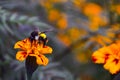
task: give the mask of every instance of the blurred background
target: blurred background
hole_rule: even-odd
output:
[[[31,32],[36,28],[37,28],[41,31],[43,31],[51,29],[53,30],[52,32],[48,32],[47,35],[49,40],[48,45],[52,47],[53,49],[53,54],[51,55],[46,55],[50,60],[49,64],[45,67],[43,66],[39,66],[39,68],[35,71],[33,75],[32,80],[109,80],[111,79],[111,75],[108,71],[104,70],[102,65],[98,65],[93,63],[91,59],[91,56],[93,52],[103,46],[105,46],[111,44],[111,43],[119,41],[120,35],[120,29],[119,31],[120,25],[120,0],[0,0],[0,80],[26,80],[25,66],[23,61],[23,63],[22,63],[16,60],[15,57],[17,50],[14,49],[14,45],[17,41],[22,40],[25,38],[29,37]]]

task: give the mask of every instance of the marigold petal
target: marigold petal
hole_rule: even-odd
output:
[[[95,51],[92,56],[92,58],[93,62],[98,63],[104,63],[105,61],[104,54],[100,53],[99,51]]]
[[[43,55],[38,55],[36,58],[38,59],[36,60],[38,65],[42,65],[46,66],[47,65],[49,61],[48,58]]]
[[[52,51],[53,51],[51,47],[47,46],[46,46],[43,48],[39,49],[39,51],[41,54],[45,54],[52,53]]]
[[[28,54],[31,56],[35,56],[36,57],[36,61],[38,65],[42,65],[46,66],[47,65],[49,61],[48,58],[41,54],[40,55],[32,54]]]
[[[15,44],[14,48],[19,48],[24,50],[30,48],[31,43],[30,42],[29,38],[27,38],[21,41],[19,41],[16,43]]]
[[[92,58],[93,62],[98,63],[106,63],[106,61],[112,53],[111,54],[111,50],[107,47],[102,47],[104,48],[101,48],[93,53],[92,56]]]
[[[113,55],[120,55],[118,54],[120,51],[119,45],[115,44],[113,44],[109,46],[108,47]]]
[[[16,55],[16,59],[22,62],[23,61],[26,59],[27,55],[28,54],[24,51],[18,51]]]
[[[49,61],[48,58],[41,54],[38,55],[34,54],[29,54],[29,56],[35,56],[36,57],[36,61],[38,65],[42,65],[46,66],[47,65]]]
[[[14,48],[23,48],[23,45],[22,41],[18,41],[17,44],[16,42]]]
[[[104,66],[105,69],[110,71],[110,73],[114,74],[118,72],[119,70],[120,72],[120,60],[117,61],[119,62],[116,62],[114,57],[112,55],[111,58],[109,58]]]

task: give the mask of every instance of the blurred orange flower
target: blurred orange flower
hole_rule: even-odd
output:
[[[112,11],[114,11],[118,14],[120,15],[120,4],[116,5],[112,5],[111,7]]]
[[[71,42],[68,36],[63,34],[58,34],[58,39],[62,41],[66,46],[68,46],[72,43]]]
[[[59,33],[58,35],[58,39],[63,42],[66,46],[68,46],[73,43],[75,42],[80,38],[81,38],[87,34],[87,32],[81,29],[81,30],[75,26],[71,27],[73,28],[70,28],[63,33]]]
[[[18,48],[21,50],[19,51],[18,51],[16,55],[16,59],[22,62],[23,61],[28,57],[26,56],[32,56],[36,57],[36,63],[39,65],[45,65],[43,66],[47,65],[49,60],[47,60],[49,59],[45,57],[44,54],[51,53],[52,53],[52,48],[48,46],[47,45],[44,49],[43,46],[43,44],[42,43],[38,44],[38,41],[34,41],[31,43],[29,39],[30,38],[27,38],[21,41],[18,41],[15,45],[14,47],[15,49]]]
[[[75,7],[79,9],[81,9],[83,5],[85,5],[86,0],[74,0],[72,1]]]
[[[69,39],[72,43],[76,41],[86,35],[87,33],[85,30],[81,29],[80,29],[76,26],[71,27],[73,28],[68,29],[67,34],[69,38]]]
[[[75,57],[78,62],[83,63],[87,63],[89,60],[89,55],[85,53],[78,53],[74,55],[76,56]]]
[[[112,43],[112,42],[111,38],[107,37],[108,36],[96,35],[95,37],[91,37],[90,40],[90,41],[95,42],[102,46],[106,46],[106,44],[108,44]]]
[[[48,20],[52,22],[57,21],[61,16],[60,11],[56,9],[53,9],[49,11],[48,14]]]
[[[89,28],[91,31],[96,31],[99,30],[99,27],[101,27],[101,26],[106,26],[108,24],[109,21],[108,20],[107,16],[103,15],[103,12],[104,12],[102,7],[99,5],[94,3],[87,3],[85,6],[83,6],[82,10],[84,14],[88,17],[89,21],[88,25],[90,28]],[[104,13],[104,14],[106,14]]]
[[[51,9],[48,13],[48,19],[49,21],[54,23],[55,22],[59,29],[65,29],[66,28],[68,24],[67,19],[67,15],[63,13],[56,9]]]
[[[59,29],[65,29],[66,28],[68,24],[66,16],[62,16],[57,22],[57,25]]]
[[[64,3],[68,1],[69,0],[50,0],[51,2],[56,3]]]
[[[51,9],[53,6],[54,5],[50,2],[52,1],[44,0],[39,0],[40,5],[48,9]]]
[[[83,13],[88,16],[93,16],[101,14],[102,10],[102,7],[94,3],[87,3],[83,8]]]
[[[105,17],[99,16],[101,15],[97,16],[93,15],[95,16],[91,16],[89,17],[90,23],[89,21],[89,26],[92,31],[94,31],[98,30],[100,26],[105,26],[108,22],[107,18]]]
[[[115,43],[117,44],[112,44],[112,45],[101,48],[93,53],[92,58],[93,62],[96,63],[100,64],[104,64],[104,68],[110,72],[110,73],[115,74],[120,71],[120,43]]]

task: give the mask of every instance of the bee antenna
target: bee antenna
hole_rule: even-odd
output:
[[[45,33],[53,31],[53,29],[49,29],[44,31],[41,33]]]

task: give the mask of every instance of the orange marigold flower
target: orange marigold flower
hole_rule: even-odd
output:
[[[56,9],[53,9],[49,11],[48,14],[48,20],[52,22],[57,21],[61,16],[61,15],[60,11]]]
[[[62,41],[66,46],[69,46],[71,43],[70,39],[68,38],[70,37],[63,34],[58,34],[58,39]]]
[[[102,7],[94,3],[87,3],[83,8],[83,13],[88,16],[91,16],[98,15],[102,13]]]
[[[47,65],[49,60],[47,60],[49,59],[45,57],[44,54],[51,53],[52,53],[52,48],[48,46],[45,47],[44,48],[42,43],[38,44],[38,41],[33,41],[31,44],[31,40],[30,42],[29,38],[27,38],[21,41],[18,41],[15,45],[14,47],[15,49],[18,48],[21,50],[19,51],[18,51],[16,55],[16,59],[22,62],[23,61],[28,57],[26,56],[32,56],[36,57],[36,63],[39,65],[45,65],[43,66]]]
[[[67,25],[68,27],[68,22],[66,16],[61,17],[58,21],[57,24],[57,25],[59,29],[66,29]]]
[[[104,64],[104,68],[110,72],[110,73],[115,74],[120,71],[120,44],[116,43],[118,44],[113,44],[109,46],[101,48],[93,53],[92,58],[93,62],[95,63]]]
[[[119,15],[120,15],[120,4],[116,4],[118,5],[113,5],[111,6],[111,10],[115,12]]]

